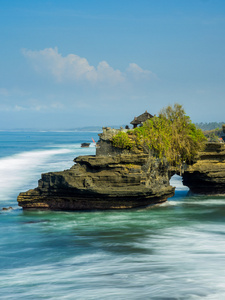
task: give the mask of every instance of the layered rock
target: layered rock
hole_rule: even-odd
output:
[[[117,209],[141,207],[165,201],[174,194],[174,188],[169,185],[169,181],[167,164],[156,159],[146,154],[133,154],[119,154],[112,156],[101,155],[97,156],[81,156],[75,159],[76,164],[71,169],[60,172],[51,172],[46,174],[42,174],[42,178],[39,180],[37,188],[18,195],[18,203],[25,209],[39,209],[74,210],[105,209]]]
[[[68,170],[43,174],[38,183],[38,187],[32,190],[22,193],[18,197],[18,203],[25,209],[80,210],[107,209],[119,209],[141,207],[163,202],[174,195],[174,187],[170,187],[169,180],[172,175],[182,171],[175,168],[169,168],[167,163],[156,158],[150,154],[146,154],[137,150],[134,152],[113,147],[111,140],[112,136],[118,132],[118,130],[107,128],[103,128],[103,133],[99,134],[100,140],[94,156],[81,156],[75,159],[75,164]],[[225,143],[207,143],[204,151],[200,152],[198,158],[192,165],[186,166],[185,170],[182,175],[184,185],[189,187],[191,192],[199,194],[225,194]]]
[[[207,143],[204,151],[200,152],[197,161],[192,165],[187,167],[183,174],[183,184],[189,187],[192,193],[201,194],[208,194],[206,195],[215,194],[225,194],[225,143]]]

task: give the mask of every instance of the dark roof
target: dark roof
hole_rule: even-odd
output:
[[[142,114],[137,117],[136,116],[132,122],[129,123],[133,125],[138,125],[144,122],[148,119],[152,118],[154,116],[150,114],[146,111],[144,111],[146,112]]]

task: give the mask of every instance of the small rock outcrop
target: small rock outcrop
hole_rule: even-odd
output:
[[[37,188],[21,193],[18,197],[18,204],[25,209],[41,209],[64,210],[82,210],[105,209],[120,209],[142,207],[163,202],[174,195],[174,187],[169,185],[168,166],[165,161],[161,161],[148,154],[140,153],[133,153],[119,149],[113,147],[110,138],[114,131],[104,127],[103,132],[100,136],[99,147],[95,156],[82,156],[78,157],[74,160],[76,164],[71,167],[71,169],[59,172],[53,172],[42,174],[42,178],[39,180]]]
[[[11,206],[9,207],[4,207],[0,210],[4,211],[8,211],[13,209]]]
[[[84,148],[88,148],[90,145],[90,143],[81,143],[81,147]]]
[[[197,160],[194,164],[187,167],[183,174],[183,184],[188,187],[192,193],[199,194],[208,194],[206,195],[215,194],[225,194],[225,143],[211,142],[213,143],[207,143],[204,151],[200,152]]]

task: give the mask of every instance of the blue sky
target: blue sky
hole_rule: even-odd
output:
[[[225,0],[219,0],[103,0],[77,0],[32,1],[0,0],[0,35],[1,39],[0,56],[0,129],[18,129],[22,128],[45,129],[71,129],[77,127],[94,125],[127,124],[136,116],[147,110],[152,114],[157,114],[161,108],[177,102],[183,105],[186,112],[194,122],[225,121]]]

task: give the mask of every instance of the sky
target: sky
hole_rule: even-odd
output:
[[[42,0],[0,0],[0,130],[25,129],[41,129],[62,130],[88,126],[105,126],[117,124],[129,124],[132,119],[146,111],[156,116],[162,108],[175,103],[181,103],[193,122],[225,122],[225,0],[78,0],[56,0],[52,1]]]

